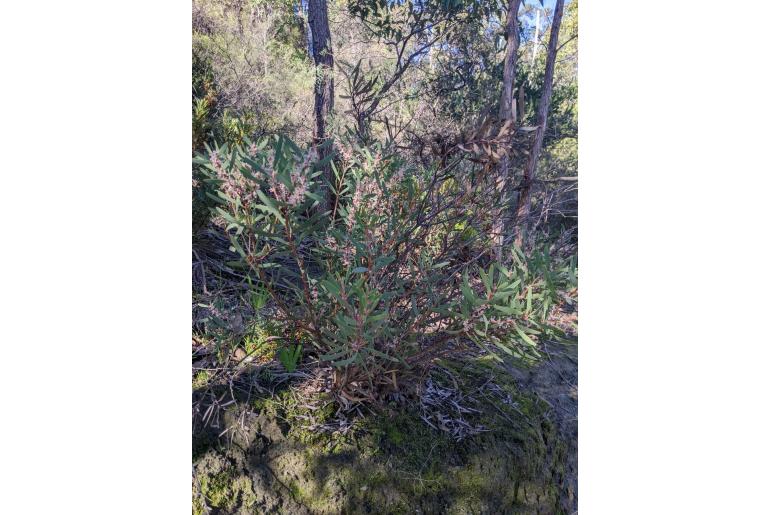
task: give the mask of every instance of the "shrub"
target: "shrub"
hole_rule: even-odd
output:
[[[536,339],[555,331],[544,322],[557,299],[556,291],[569,274],[554,271],[547,252],[527,258],[514,248],[506,264],[491,261],[487,233],[496,198],[483,170],[460,172],[459,162],[444,168],[414,168],[378,148],[341,148],[342,159],[333,164],[335,185],[322,184],[321,169],[326,163],[317,161],[313,149],[303,151],[288,139],[276,137],[258,143],[209,149],[195,160],[206,173],[217,211],[255,291],[266,291],[274,302],[283,321],[295,332],[296,339],[306,341],[323,364],[331,365],[333,385],[344,395],[355,400],[372,399],[403,384],[404,375],[418,372],[440,356],[464,350],[471,341],[499,358],[500,353],[529,357],[536,353]],[[336,195],[330,211],[323,211],[323,194],[330,186]]]
[[[193,169],[192,190],[192,230],[193,236],[197,235],[201,230],[205,228],[209,221],[212,204],[211,200],[206,194],[205,188],[201,183],[201,178],[198,170]]]

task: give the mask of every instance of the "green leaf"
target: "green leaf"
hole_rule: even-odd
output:
[[[333,362],[334,367],[342,367],[347,366],[357,361],[359,357],[359,354],[355,354],[349,358],[346,359]]]
[[[520,336],[525,342],[534,347],[537,344],[517,326],[515,326],[515,329]]]
[[[403,361],[393,356],[388,355],[382,352],[372,348],[367,350],[369,351],[368,352],[373,355],[391,361],[399,363],[403,363]]]
[[[508,306],[494,305],[493,308],[509,316],[510,316],[514,315],[516,311],[514,307],[510,306]]]
[[[479,269],[479,274],[481,277],[483,285],[484,284],[486,291],[488,295],[491,293],[491,279],[489,275],[487,275],[483,269]]]
[[[241,223],[234,218],[230,214],[219,207],[217,207],[216,210],[225,220],[237,226],[241,226]]]
[[[475,304],[476,298],[472,290],[466,282],[463,282],[460,286],[462,292],[466,300],[470,302]]]
[[[282,224],[286,222],[278,210],[277,206],[273,200],[265,195],[261,190],[256,190],[257,195],[263,203],[263,208],[275,216]]]
[[[279,360],[284,367],[289,373],[294,372],[296,369],[301,353],[302,348],[300,344],[295,347],[287,348],[283,348],[279,349],[278,354]]]
[[[304,194],[308,197],[320,203],[321,202],[324,200],[318,195],[314,193],[308,191]]]
[[[379,314],[368,317],[368,320],[372,322],[377,322],[388,319],[388,312],[384,312]]]
[[[532,309],[532,288],[531,285],[528,289],[526,301],[526,313],[530,313]]]
[[[374,270],[377,271],[387,266],[395,261],[395,257],[389,255],[383,256],[375,260]]]
[[[238,253],[241,257],[245,259],[246,257],[246,253],[236,239],[232,238],[231,239],[232,249]]]
[[[333,282],[329,280],[324,279],[319,282],[327,291],[333,295],[338,296],[340,295],[340,289],[338,285]]]
[[[501,342],[497,338],[493,339],[493,344],[504,352],[509,355],[513,355],[513,353],[511,349],[506,345],[502,342]]]
[[[319,359],[323,361],[334,361],[338,359],[347,354],[348,351],[343,349],[335,352],[332,352],[319,356]]]

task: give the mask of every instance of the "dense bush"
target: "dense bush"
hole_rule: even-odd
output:
[[[444,168],[416,169],[378,148],[341,148],[342,159],[334,163],[335,185],[325,185],[313,150],[303,151],[288,139],[276,137],[258,143],[214,148],[195,159],[204,172],[210,198],[216,202],[216,215],[222,220],[257,296],[269,293],[281,317],[293,331],[291,345],[301,341],[332,369],[334,386],[350,399],[371,399],[398,387],[405,375],[419,371],[439,356],[463,351],[471,341],[489,352],[531,357],[536,351],[536,339],[555,331],[545,322],[565,282],[574,280],[574,266],[556,270],[546,252],[527,258],[513,248],[506,263],[492,262],[487,232],[495,198],[484,172],[461,173],[457,163]],[[328,186],[334,192],[331,212],[321,209]]]

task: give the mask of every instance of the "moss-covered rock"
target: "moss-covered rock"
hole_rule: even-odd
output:
[[[231,405],[225,415],[225,423],[240,427],[227,443],[211,449],[195,465],[200,484],[198,501],[223,513],[310,513],[314,514],[361,513],[445,513],[452,514],[559,513],[557,484],[566,449],[546,414],[547,406],[540,399],[519,391],[511,378],[494,376],[500,373],[487,363],[455,365],[446,362],[445,369],[464,380],[461,386],[468,394],[471,422],[486,430],[459,441],[425,423],[415,403],[394,404],[376,414],[357,419],[354,427],[344,434],[331,434],[316,429],[335,418],[336,407],[329,397],[299,400],[288,389],[250,405]],[[497,385],[493,395],[482,388],[493,378]],[[439,375],[435,381],[452,381]]]
[[[251,513],[257,502],[251,479],[240,471],[226,458],[212,452],[205,455],[196,465],[196,481],[193,486],[193,510],[204,514],[204,505],[228,513]]]

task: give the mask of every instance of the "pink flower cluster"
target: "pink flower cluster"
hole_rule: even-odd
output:
[[[379,186],[373,178],[369,177],[364,177],[357,185],[351,203],[348,208],[348,212],[346,220],[346,225],[350,231],[355,223],[356,214],[363,208],[366,209],[372,206],[381,205],[382,198],[381,198]],[[367,201],[363,202],[366,197]],[[370,198],[373,194],[374,198]]]
[[[220,158],[216,151],[211,153],[210,160],[212,166],[217,174],[217,178],[222,181],[222,190],[225,194],[234,199],[239,199],[245,204],[250,203],[256,196],[252,188],[250,188],[244,176],[240,174],[231,174],[226,171]]]
[[[272,168],[267,168],[266,172],[268,179],[268,184],[273,197],[284,202],[288,195],[288,191],[285,185],[278,179],[277,174]]]
[[[361,350],[365,345],[365,343],[361,338],[357,338],[355,341],[351,342],[351,346],[353,350],[357,352]]]
[[[341,261],[346,267],[350,267],[353,262],[353,250],[352,246],[348,244],[343,247],[342,252],[342,256]]]
[[[353,260],[353,249],[352,245],[348,241],[342,249],[340,249],[335,238],[331,235],[327,235],[325,242],[327,247],[331,250],[337,252],[341,250],[342,255],[341,260],[344,265],[348,267],[352,264]]]
[[[217,151],[215,151],[210,154],[210,161],[215,171],[219,174],[223,172],[223,167]]]
[[[308,184],[306,176],[302,172],[297,170],[290,173],[291,191],[286,187],[284,183],[279,180],[275,171],[271,170],[268,174],[268,182],[271,192],[276,199],[287,203],[293,207],[300,205],[304,200],[305,195],[308,190]]]
[[[286,202],[294,208],[303,202],[307,188],[307,180],[304,174],[300,172],[291,171],[291,179],[293,187],[293,190]]]
[[[344,161],[348,163],[352,161],[353,157],[353,151],[351,147],[345,145],[341,145],[339,149],[340,153],[343,158]]]

